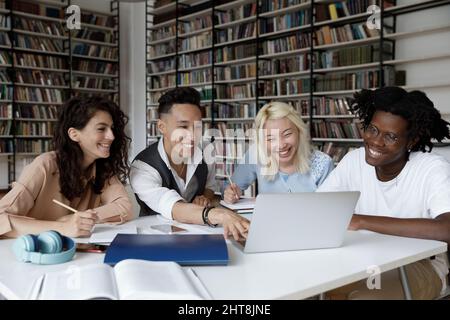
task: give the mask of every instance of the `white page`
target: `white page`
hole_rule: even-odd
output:
[[[98,224],[94,226],[89,242],[90,243],[111,243],[117,234],[137,234],[137,230],[136,226],[132,225],[116,225],[102,224]]]
[[[233,210],[253,209],[255,206],[255,198],[241,198],[239,201],[233,204],[226,203],[224,200],[221,200],[220,203],[221,205],[230,209]]]
[[[120,299],[144,299],[167,300],[197,300],[203,298],[180,266],[174,262],[160,262],[128,259],[120,262],[114,267],[119,294]]]
[[[97,299],[118,299],[118,294],[113,269],[109,266],[105,264],[94,264],[85,266],[69,266],[66,270],[46,273],[40,296],[40,300],[74,300]]]

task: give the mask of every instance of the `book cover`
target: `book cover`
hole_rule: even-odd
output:
[[[140,234],[118,234],[114,239],[106,252],[104,262],[108,264],[113,265],[125,259],[135,259],[157,261],[173,261],[183,265],[226,265],[228,262],[228,253],[226,243],[223,235],[211,234],[168,235]]]

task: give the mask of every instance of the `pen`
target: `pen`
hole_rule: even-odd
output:
[[[230,183],[230,187],[231,186],[235,183],[233,183],[230,176],[228,174],[227,177]],[[238,199],[241,197],[235,193],[235,198]],[[232,187],[233,191],[234,191],[234,190]]]
[[[73,212],[74,213],[75,213],[78,211],[73,208],[57,200],[53,199],[52,201],[57,204]]]

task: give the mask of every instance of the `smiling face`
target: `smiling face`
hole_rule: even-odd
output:
[[[267,153],[272,156],[278,159],[279,164],[281,168],[294,165],[299,143],[299,131],[295,125],[286,117],[279,119],[268,119],[264,125],[264,136],[266,144]]]
[[[93,163],[96,159],[103,158],[108,158],[110,155],[110,148],[115,138],[113,131],[113,121],[111,116],[108,112],[102,111],[96,111],[84,128],[81,129],[69,128],[68,133],[70,138],[74,141],[78,143],[83,153],[84,159],[84,167],[86,167]]]
[[[400,167],[400,170],[407,161],[408,148],[412,148],[412,144],[408,139],[408,122],[401,117],[388,112],[380,111],[376,111],[369,126],[365,131],[363,136],[365,147],[365,158],[367,163],[378,168],[387,168],[385,169]]]
[[[172,162],[176,163],[193,156],[196,143],[196,139],[199,127],[201,136],[201,112],[198,106],[190,104],[174,104],[169,112],[161,115],[161,117],[158,122],[158,127],[164,138],[164,146],[165,150]]]

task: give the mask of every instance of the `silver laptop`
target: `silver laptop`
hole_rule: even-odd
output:
[[[307,193],[261,194],[257,196],[254,211],[251,217],[250,227],[246,241],[235,242],[247,253],[267,252],[338,247],[342,245],[344,237],[359,197],[360,192],[312,192]]]

